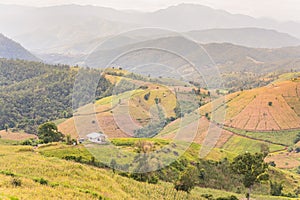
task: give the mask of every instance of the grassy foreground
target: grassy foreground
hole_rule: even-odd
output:
[[[235,195],[242,199],[243,195],[217,190],[199,188],[195,188],[190,194],[183,192],[178,192],[174,190],[172,184],[161,182],[156,185],[138,182],[118,175],[114,175],[111,171],[60,159],[53,157],[45,157],[32,149],[32,147],[4,145],[0,145],[0,155],[1,159],[0,166],[0,199],[92,199],[144,199],[197,199],[203,199],[202,194],[211,194],[215,197],[223,197],[231,195]],[[285,198],[262,196],[255,196],[255,199],[287,199]],[[16,179],[21,181],[21,186],[16,186],[11,182]]]

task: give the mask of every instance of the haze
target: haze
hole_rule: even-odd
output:
[[[30,0],[25,1],[23,0],[1,0],[0,4],[11,4],[31,6],[49,6],[67,4],[93,5],[100,6],[111,7],[116,9],[120,9],[146,11],[152,11],[168,7],[172,5],[176,5],[182,3],[192,3],[210,6],[210,7],[218,9],[222,9],[230,12],[235,13],[250,15],[254,17],[265,17],[274,19],[282,21],[292,20],[293,21],[300,21],[300,1],[296,0],[251,0],[253,1],[245,0],[178,0],[111,0],[46,0],[42,1]]]

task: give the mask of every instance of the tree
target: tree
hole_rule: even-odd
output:
[[[110,163],[110,167],[112,168],[114,174],[115,174],[116,166],[117,168],[117,163],[115,159],[112,159]]]
[[[266,156],[269,154],[270,150],[269,151],[269,146],[266,144],[261,144],[261,153],[262,153]]]
[[[299,132],[294,140],[294,144],[297,144],[300,140],[300,134]]]
[[[177,191],[180,190],[188,192],[188,193],[194,188],[198,181],[198,170],[194,166],[190,166],[180,175],[178,179],[175,183],[174,186]]]
[[[38,134],[40,141],[41,139],[44,143],[57,142],[62,141],[64,136],[63,135],[60,131],[59,133],[57,126],[54,123],[48,122],[39,126],[38,130]]]
[[[269,177],[267,173],[268,168],[268,164],[264,162],[265,155],[261,153],[252,154],[248,153],[245,153],[245,154],[237,156],[231,164],[231,167],[233,171],[237,174],[242,175],[243,183],[245,187],[249,189],[249,191],[247,194],[247,199],[249,200],[250,198],[252,188],[255,183],[259,183],[264,180],[268,180]]]
[[[5,124],[5,131],[8,132],[8,128],[9,128],[8,124]]]

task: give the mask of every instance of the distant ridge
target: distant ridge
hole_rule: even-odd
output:
[[[230,43],[243,46],[257,48],[277,48],[291,46],[295,46],[300,45],[300,41],[299,39],[288,34],[279,32],[275,30],[264,29],[258,28],[237,28],[233,29],[216,29],[202,30],[196,31],[198,30],[188,32],[187,35],[191,36],[194,39],[201,43]]]

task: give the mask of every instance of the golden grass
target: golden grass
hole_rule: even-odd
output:
[[[5,197],[16,197],[20,199],[99,199],[100,196],[110,199],[120,200],[125,199],[168,199],[173,199],[175,195],[177,199],[203,199],[195,193],[188,195],[184,192],[176,192],[173,188],[172,184],[163,184],[153,185],[139,182],[113,174],[111,171],[88,166],[55,158],[44,157],[33,151],[18,151],[23,147],[7,146],[0,146],[1,161],[0,166],[1,171],[13,173],[21,179],[22,187],[14,187],[11,183],[12,177],[4,174],[0,174],[0,194]],[[37,178],[42,178],[48,181],[48,185],[42,185],[33,180]]]

